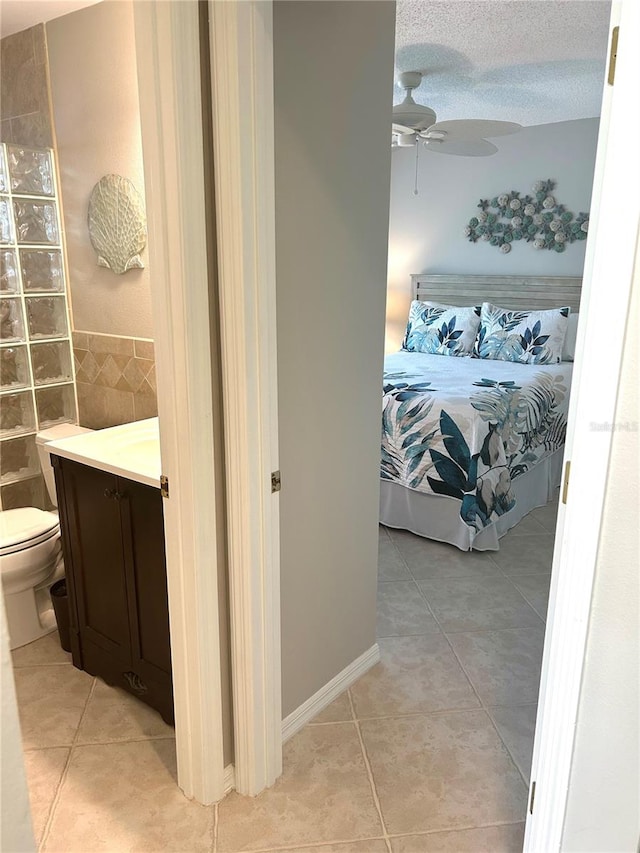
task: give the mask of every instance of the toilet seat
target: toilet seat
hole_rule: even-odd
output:
[[[55,513],[43,511],[35,508],[28,507],[11,510],[6,510],[0,513],[0,556],[4,556],[28,549],[58,535],[59,531],[59,519]]]

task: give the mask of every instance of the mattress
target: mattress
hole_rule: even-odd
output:
[[[526,483],[536,483],[534,506],[544,502],[542,495],[552,489],[558,476],[566,431],[572,362],[549,365],[527,365],[497,360],[448,357],[403,351],[386,357],[382,413],[381,521],[466,548],[477,547],[497,547],[497,538],[529,510]],[[423,524],[416,524],[420,504],[434,517]],[[403,524],[398,508],[403,502],[410,508],[410,523]],[[409,497],[402,490],[431,498]]]

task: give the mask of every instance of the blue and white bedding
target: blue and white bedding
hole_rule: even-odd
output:
[[[561,448],[565,441],[572,363],[534,365],[470,358],[444,358],[438,355],[402,351],[386,357],[383,398],[381,479],[417,492],[444,496],[455,502],[462,522],[474,531],[481,531],[515,506],[512,484],[520,476]]]

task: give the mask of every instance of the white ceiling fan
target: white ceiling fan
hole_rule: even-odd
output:
[[[515,133],[521,129],[521,125],[512,122],[481,120],[454,120],[437,122],[435,112],[429,107],[416,103],[412,96],[412,91],[420,85],[423,74],[417,71],[411,71],[400,74],[399,83],[406,92],[405,100],[393,107],[393,147],[412,147],[422,141],[429,151],[460,156],[489,156],[497,152],[498,148],[491,142],[487,141],[486,137],[495,137]]]

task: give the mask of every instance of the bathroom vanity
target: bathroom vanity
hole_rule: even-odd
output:
[[[160,488],[160,467],[157,419],[94,432],[51,444],[50,448],[56,481],[68,593],[70,602],[72,655],[74,665],[132,693],[159,711],[167,722],[173,723],[173,705],[162,498]]]

